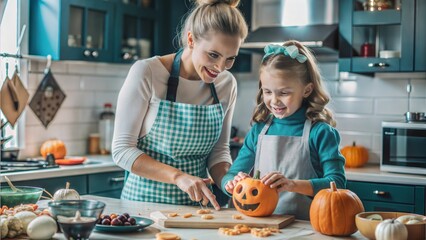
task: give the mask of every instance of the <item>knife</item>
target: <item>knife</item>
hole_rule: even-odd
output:
[[[15,111],[18,111],[19,107],[19,101],[16,89],[13,83],[9,80],[8,82],[7,80],[7,85],[13,102]]]

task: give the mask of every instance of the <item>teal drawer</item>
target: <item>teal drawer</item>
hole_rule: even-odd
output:
[[[377,211],[396,212],[405,212],[421,214],[423,215],[424,214],[420,212],[416,212],[415,209],[414,205],[400,204],[384,202],[366,201],[362,201],[365,209],[365,211]]]
[[[19,186],[28,186],[41,187],[53,195],[57,190],[61,189],[66,187],[66,182],[70,182],[70,188],[75,189],[80,195],[87,194],[87,180],[86,175],[81,175],[77,176],[62,177],[54,178],[49,178],[33,180],[23,181],[18,181],[14,182],[14,185]],[[48,195],[45,192],[43,195],[44,196]]]
[[[108,191],[116,190],[120,190],[123,188],[124,184],[124,171],[118,171],[114,172],[108,172],[88,175],[89,183],[88,188],[89,194]]]
[[[371,58],[357,57],[352,59],[352,64],[353,64],[352,68],[353,72],[390,72],[399,71],[400,69],[400,59],[398,58],[386,58],[388,59],[380,58]]]
[[[398,203],[411,204],[415,205],[415,186],[386,184],[361,182],[348,181],[347,188],[356,193],[361,200],[366,201],[364,200]]]
[[[103,192],[93,193],[93,195],[105,197],[114,198],[119,199],[121,196],[122,189],[118,189],[116,190]]]

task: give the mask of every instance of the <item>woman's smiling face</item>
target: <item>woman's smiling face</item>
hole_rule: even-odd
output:
[[[302,81],[289,72],[285,72],[266,68],[260,72],[260,80],[262,85],[263,101],[270,112],[276,117],[281,119],[289,116],[296,112],[301,106],[304,98],[308,97],[312,91],[312,83],[308,83],[305,87],[302,83]]]
[[[192,48],[192,61],[196,72],[200,79],[207,83],[212,83],[220,73],[231,68],[234,63],[237,54],[242,41],[238,36],[232,36],[221,33],[210,33],[207,37],[194,40],[191,35],[188,38],[188,45],[191,50]]]

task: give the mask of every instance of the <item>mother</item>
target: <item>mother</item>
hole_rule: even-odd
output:
[[[247,26],[240,12],[236,7],[240,0],[197,0],[196,5],[186,19],[181,34],[181,49],[175,54],[154,57],[136,62],[131,68],[119,94],[117,106],[112,153],[114,161],[117,165],[130,172],[121,195],[121,199],[187,205],[194,205],[201,201],[205,204],[209,201],[216,209],[220,208],[208,185],[208,172],[215,183],[219,183],[229,168],[231,160],[229,150],[229,142],[232,117],[236,100],[236,80],[228,70],[232,67],[241,45],[247,35]]]

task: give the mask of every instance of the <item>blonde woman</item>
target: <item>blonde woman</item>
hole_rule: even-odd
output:
[[[130,172],[120,198],[131,200],[187,205],[198,205],[201,200],[205,204],[210,202],[216,209],[220,208],[208,184],[208,172],[215,183],[220,183],[222,178],[229,168],[231,160],[229,149],[230,132],[236,97],[236,80],[228,70],[232,67],[240,47],[248,32],[246,22],[237,7],[239,0],[197,0],[194,7],[184,23],[181,34],[181,49],[176,53],[163,56],[157,56],[136,62],[131,68],[118,97],[112,153],[115,164]]]
[[[335,124],[332,113],[326,106],[329,101],[329,97],[323,86],[320,73],[315,59],[308,49],[296,41],[287,41],[282,46],[276,45],[267,45],[260,69],[260,87],[257,98],[257,106],[251,121],[255,123],[246,137],[244,144],[228,173],[222,180],[222,185],[228,194],[232,193],[237,182],[245,178],[253,168],[261,171],[261,181],[272,188],[277,188],[280,193],[280,198],[274,213],[295,215],[299,219],[309,220],[309,210],[312,197],[320,190],[329,187],[329,182],[334,180],[339,188],[344,188],[346,184],[344,168],[345,159],[339,151],[340,137],[338,131],[334,128]]]

